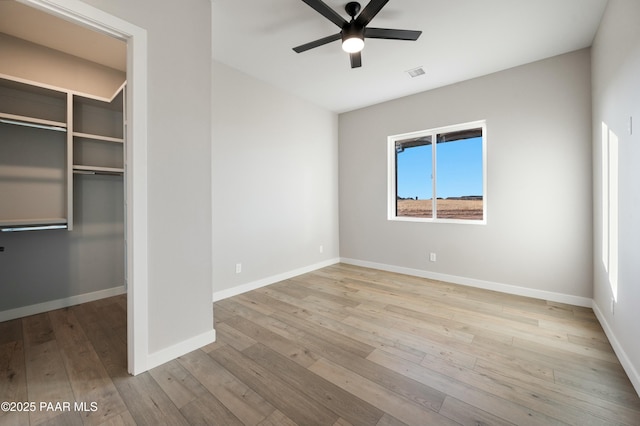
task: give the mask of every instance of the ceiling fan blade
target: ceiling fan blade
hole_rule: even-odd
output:
[[[356,68],[361,67],[362,63],[361,58],[361,52],[354,52],[356,53],[351,53],[350,56],[351,68]]]
[[[390,39],[397,40],[407,40],[414,41],[418,39],[423,31],[404,30],[398,29],[372,28],[365,28],[364,37],[367,38]]]
[[[342,28],[347,22],[344,18],[326,4],[320,0],[301,0],[303,1],[319,13],[339,27]]]
[[[293,48],[294,52],[300,53],[323,45],[341,39],[341,33],[336,34],[332,35],[310,42]]]
[[[364,27],[373,19],[388,2],[390,0],[371,0],[367,5],[361,12],[355,20],[357,24]]]

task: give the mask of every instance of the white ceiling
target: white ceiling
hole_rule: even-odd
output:
[[[363,68],[351,69],[348,55],[342,51],[339,41],[299,54],[293,52],[292,47],[339,32],[339,28],[319,14],[301,0],[213,0],[213,53],[214,59],[335,112],[343,112],[488,74],[590,46],[602,17],[607,0],[391,0],[371,22],[370,26],[375,27],[423,30],[422,36],[416,42],[367,39],[362,55]],[[348,19],[344,6],[348,0],[323,0]],[[423,66],[427,74],[413,79],[404,71]],[[369,0],[362,0],[363,9]]]
[[[590,46],[602,17],[607,0],[391,0],[373,20],[369,26],[376,27],[421,30],[423,35],[416,42],[367,39],[362,55],[363,68],[351,69],[348,55],[342,51],[339,40],[297,55],[291,48],[339,32],[339,28],[319,14],[301,0],[212,0],[213,16],[213,53],[214,59],[335,112],[343,112],[458,82]],[[0,31],[120,70],[125,70],[126,44],[120,41],[74,25],[13,1],[0,0]],[[323,0],[347,19],[344,9],[347,0]],[[413,79],[404,71],[422,66],[427,74]],[[369,0],[362,0],[362,8],[366,6]]]

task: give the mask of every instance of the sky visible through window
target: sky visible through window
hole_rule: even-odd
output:
[[[476,137],[467,139],[437,144],[437,197],[441,198],[471,196],[478,196],[483,194],[483,184],[482,137]],[[432,148],[430,144],[408,148],[397,154],[397,197],[405,198],[432,199]]]

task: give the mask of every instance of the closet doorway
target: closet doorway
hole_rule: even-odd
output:
[[[54,31],[44,36],[49,44],[69,31],[55,31],[57,24],[77,27],[121,45],[124,56],[121,65],[103,64],[105,69],[119,69],[126,83],[126,96],[117,89],[105,108],[100,95],[75,87],[61,93],[66,99],[67,117],[72,117],[66,150],[67,164],[65,171],[67,185],[65,225],[69,228],[90,229],[93,236],[109,235],[110,229],[105,220],[83,223],[82,213],[88,213],[97,204],[110,202],[96,197],[96,190],[121,187],[114,192],[121,198],[113,206],[119,213],[121,248],[113,253],[121,264],[115,266],[117,278],[127,290],[127,334],[128,370],[132,375],[146,370],[148,325],[147,320],[146,153],[146,32],[136,26],[76,0],[20,0],[2,3],[45,16],[50,23],[34,25],[32,20],[20,28],[36,33]],[[82,122],[95,122],[96,111],[107,111],[106,116],[97,120],[98,124],[119,119],[122,124],[121,134],[101,135],[101,130],[82,129]],[[56,298],[55,294],[48,301],[30,306],[43,307],[77,303],[82,300],[82,287],[66,291],[71,297]],[[0,28],[1,43],[23,43],[37,50],[37,41],[29,41],[29,36],[13,34]],[[70,281],[84,281],[92,265],[75,265],[69,269]],[[21,91],[33,76],[10,78],[6,91]],[[81,45],[88,37],[76,37],[61,43],[79,43],[67,56],[83,57]],[[44,82],[44,92],[39,88],[26,96],[48,95],[48,89],[65,86]],[[86,52],[88,61],[99,63],[102,59],[90,58],[93,53],[106,51],[91,45]],[[31,231],[23,234],[49,233],[48,240],[55,232],[59,236],[68,231]],[[87,246],[75,247],[75,260],[86,247],[98,247],[93,242]],[[118,156],[118,144],[120,149],[120,157],[127,161],[119,164],[113,162]],[[44,49],[66,50],[59,47],[44,46]],[[98,164],[106,155],[108,164]],[[80,77],[74,84],[85,84]],[[87,292],[99,296],[102,291]],[[57,95],[53,95],[53,103],[58,102]],[[91,178],[83,181],[83,176]]]

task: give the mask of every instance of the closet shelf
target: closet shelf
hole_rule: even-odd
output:
[[[124,168],[101,167],[95,166],[73,165],[73,172],[76,174],[101,174],[118,175],[122,175],[124,172]]]
[[[89,139],[97,140],[102,141],[118,143],[124,143],[124,139],[122,138],[118,138],[106,136],[92,134],[77,132],[73,132],[73,136],[75,137]]]
[[[18,115],[4,113],[0,112],[0,123],[10,124],[56,131],[67,132],[67,124],[63,122],[59,122]]]

